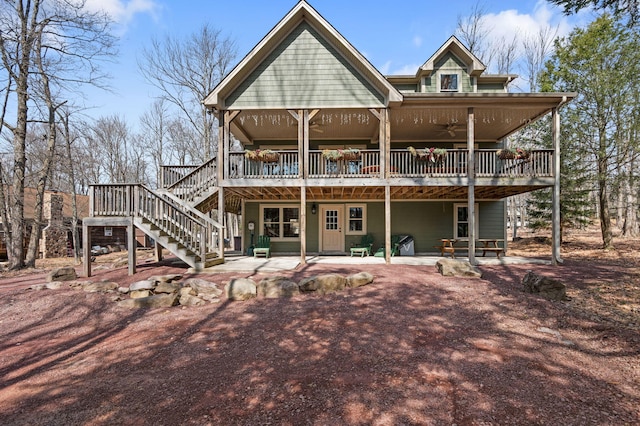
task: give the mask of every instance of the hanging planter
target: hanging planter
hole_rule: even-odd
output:
[[[250,150],[245,150],[245,158],[246,158],[252,161],[260,161],[268,163],[278,162],[280,155],[278,152],[269,149],[261,150],[259,149],[254,151]]]
[[[434,148],[434,147],[422,149],[416,149],[411,146],[410,145],[407,149],[412,155],[416,159],[422,161],[428,161],[434,163],[442,163],[446,156],[447,150],[443,148]]]
[[[531,151],[526,149],[520,148],[505,148],[497,151],[497,155],[501,160],[510,159],[525,159],[523,160],[529,159],[530,155],[531,155]]]
[[[323,150],[322,153],[323,157],[328,160],[333,161],[343,160],[348,161],[356,161],[360,159],[360,149],[346,148],[348,149],[333,149],[335,150],[327,149]]]

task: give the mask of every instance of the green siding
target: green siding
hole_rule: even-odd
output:
[[[467,72],[466,65],[453,54],[449,52],[441,57],[434,65],[434,70],[432,76],[425,78],[424,85],[424,93],[438,93],[438,87],[437,76],[439,72],[447,73],[448,72],[460,72],[460,82],[461,88],[460,92],[465,93],[472,93],[474,89],[472,77]]]
[[[414,239],[414,248],[416,253],[436,253],[434,246],[438,245],[441,238],[452,238],[454,230],[453,206],[460,202],[444,201],[426,201],[422,202],[391,202],[391,227],[393,235],[411,235]],[[478,202],[479,218],[479,233],[478,238],[504,238],[504,201]],[[374,252],[384,245],[384,202],[365,202],[367,209],[367,233],[372,235],[374,239]],[[318,252],[319,244],[319,213],[311,214],[311,201],[306,207],[307,221],[307,251],[311,253]],[[246,202],[244,216],[244,226],[245,250],[250,246],[250,235],[245,224],[252,220],[260,224],[259,209],[260,204],[256,202]],[[299,253],[300,247],[299,242],[272,242],[271,246],[274,253]],[[348,253],[351,246],[360,243],[362,235],[345,235],[345,252]],[[260,233],[256,230],[254,242]],[[354,204],[352,202],[334,204]],[[277,203],[267,202],[272,205]]]
[[[250,75],[225,101],[228,108],[262,107],[267,108],[320,108],[349,106],[354,107],[384,107],[386,98],[378,91],[329,43],[307,23],[302,23],[290,34],[282,42]]]
[[[417,90],[417,86],[416,84],[412,84],[406,83],[408,84],[398,84],[393,86],[399,91],[405,93],[415,93],[419,90]]]
[[[486,83],[482,84],[478,84],[478,92],[481,93],[504,93],[505,91],[504,85],[500,83],[493,83],[489,84]]]

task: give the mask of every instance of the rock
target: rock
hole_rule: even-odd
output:
[[[169,307],[177,305],[178,301],[178,293],[168,294],[155,295],[147,297],[139,298],[133,298],[122,300],[117,303],[119,306],[127,308],[162,308]]]
[[[112,267],[114,268],[118,268],[123,267],[128,265],[128,257],[124,257],[124,258],[117,259],[113,264]]]
[[[290,297],[294,295],[298,295],[300,291],[297,283],[292,281],[288,278],[279,276],[274,277],[264,278],[257,286],[257,295],[266,298],[271,298]]]
[[[206,302],[202,299],[196,296],[189,294],[184,294],[179,296],[179,304],[185,306],[195,306],[204,305]]]
[[[64,287],[67,288],[69,288],[69,284],[66,282],[57,281],[53,281],[46,284],[45,287],[50,290],[58,290]]]
[[[183,282],[183,286],[192,288],[199,297],[205,294],[212,295],[216,297],[222,295],[223,291],[217,287],[217,284],[203,279],[197,278],[191,278]]]
[[[117,291],[122,294],[128,294],[130,290],[130,288],[126,287],[118,287]]]
[[[131,298],[145,298],[151,296],[151,294],[150,290],[132,290],[134,291],[130,291],[129,296]]]
[[[237,279],[232,279],[229,283],[225,285],[225,294],[229,300],[247,300],[256,297],[257,293],[256,285],[254,281],[247,278],[241,278]]]
[[[366,272],[361,272],[356,274],[348,276],[347,279],[347,286],[353,288],[363,286],[372,283],[375,277],[371,274]]]
[[[94,293],[95,292],[100,292],[102,293],[111,292],[117,289],[120,286],[114,282],[102,281],[100,282],[86,282],[82,284],[82,289],[86,292]]]
[[[556,280],[536,274],[529,270],[522,280],[523,290],[528,293],[537,294],[546,299],[560,301],[569,300],[566,294],[566,286],[562,283]]]
[[[299,284],[300,291],[305,292],[309,292],[316,291],[321,294],[326,294],[342,290],[347,286],[347,279],[341,275],[335,274],[326,274],[324,275],[317,276],[302,280]]]
[[[154,292],[157,294],[162,293],[170,293],[177,292],[181,287],[180,283],[178,282],[161,282],[154,288]]]
[[[182,279],[182,275],[180,274],[169,274],[167,275],[152,276],[147,279],[153,281],[160,283],[161,282],[170,283]]]
[[[482,274],[477,268],[473,266],[467,261],[455,259],[440,259],[435,263],[439,273],[445,276],[469,277],[476,278],[481,278]]]
[[[35,284],[28,287],[27,286],[27,290],[30,290],[39,291],[47,289],[47,285],[45,284]]]
[[[130,291],[141,290],[151,290],[155,288],[156,284],[155,280],[151,279],[149,279],[135,282],[130,285],[129,288]]]
[[[185,287],[180,288],[179,292],[179,296],[188,295],[197,295],[197,293],[190,287],[185,286]]]
[[[75,269],[72,267],[63,267],[52,271],[47,275],[46,280],[47,282],[60,281],[71,281],[77,279],[77,275]]]

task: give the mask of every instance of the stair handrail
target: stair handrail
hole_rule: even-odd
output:
[[[217,239],[213,238],[213,228],[217,228],[220,233],[223,226],[200,213],[200,215],[195,215],[193,209],[171,198],[163,197],[142,183],[122,183],[120,184],[100,184],[90,185],[90,216],[132,216],[145,218],[200,257],[201,261],[205,261],[209,247],[220,250],[217,244]],[[169,227],[164,225],[160,218],[170,219],[175,226]],[[171,210],[168,215],[162,214],[166,206]],[[185,233],[193,237],[189,239],[183,238]],[[184,232],[174,232],[176,228],[181,228]],[[196,241],[197,245],[191,243],[192,238]],[[99,192],[99,188],[105,189]],[[184,217],[183,221],[178,217]]]
[[[224,225],[214,219],[211,218],[195,208],[188,204],[184,204],[183,200],[171,192],[165,189],[157,189],[156,192],[161,196],[168,198],[172,202],[178,204],[184,208],[186,208],[190,213],[195,215],[206,222],[217,228],[224,229],[225,227]]]
[[[216,171],[216,157],[212,157],[192,171],[166,188],[166,190],[175,193],[175,190],[181,187],[188,187],[189,191],[185,194],[176,194],[177,197],[188,202],[194,202],[197,195],[208,189],[206,183],[215,182],[217,178]],[[184,184],[190,180],[193,180],[195,184],[188,186]],[[207,170],[213,165],[213,171],[207,174]]]

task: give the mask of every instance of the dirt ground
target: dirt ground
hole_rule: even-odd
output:
[[[70,290],[25,290],[30,284],[43,282],[44,273],[61,262],[40,263],[37,270],[0,275],[0,424],[5,425],[516,425],[640,425],[640,241],[616,239],[616,250],[603,252],[596,231],[568,234],[562,251],[565,262],[563,266],[533,265],[482,266],[483,279],[442,278],[432,266],[380,265],[366,266],[313,264],[279,274],[298,279],[326,272],[348,274],[365,270],[376,276],[371,285],[323,296],[306,294],[287,299],[256,299],[245,302],[222,302],[198,307],[137,310],[118,309],[110,295]],[[97,258],[93,280],[114,280],[124,286],[152,275],[186,271],[167,261],[157,264],[139,259],[139,273],[129,278],[125,267],[112,268],[120,253]],[[558,279],[567,285],[570,301],[553,302],[522,292],[521,279],[528,270]],[[510,244],[510,255],[550,257],[549,239],[522,234],[525,238]],[[232,278],[247,275],[257,281],[266,275],[228,273],[205,276],[221,286]]]

